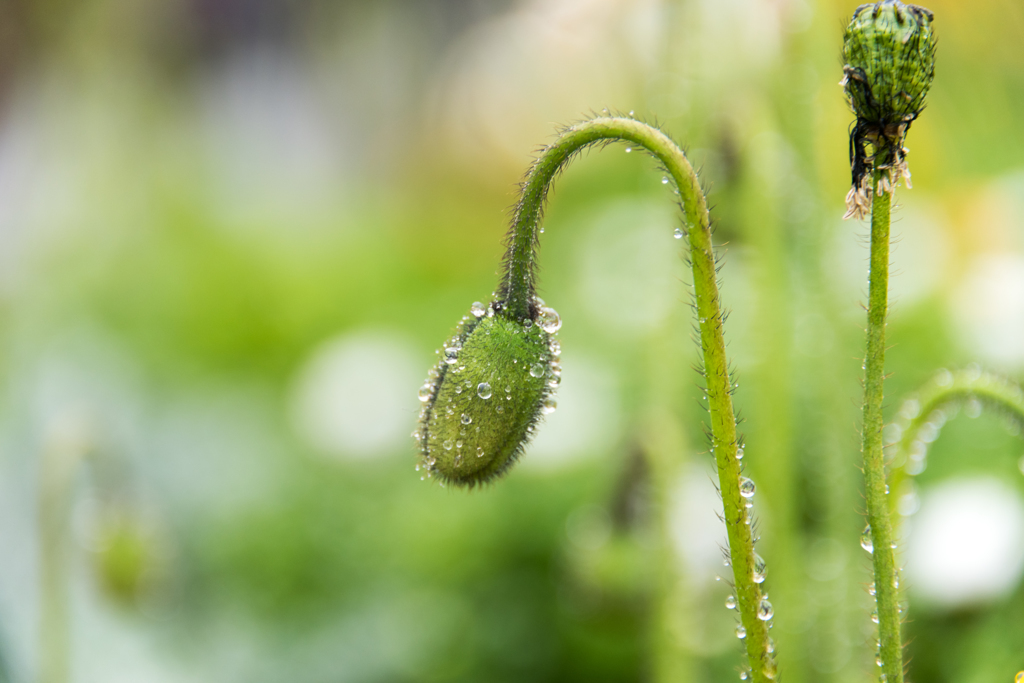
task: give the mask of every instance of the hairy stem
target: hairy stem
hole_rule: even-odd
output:
[[[886,480],[883,458],[882,413],[889,254],[891,193],[884,191],[873,196],[870,250],[869,298],[867,322],[867,349],[865,366],[862,438],[863,465],[868,522],[870,524],[882,671],[888,683],[903,683],[903,672],[897,573],[892,545],[893,538],[886,496]],[[877,170],[874,175],[874,188],[878,187],[887,170]]]
[[[758,608],[764,598],[757,578],[763,581],[763,567],[755,568],[758,562],[744,498],[740,495],[741,469],[737,457],[737,434],[723,334],[723,318],[716,279],[716,260],[713,248],[707,204],[696,174],[681,149],[660,130],[630,118],[602,117],[579,123],[561,132],[556,141],[543,150],[526,177],[509,236],[506,270],[499,292],[501,314],[519,320],[533,316],[534,258],[543,206],[551,180],[575,154],[592,144],[620,140],[642,148],[655,157],[669,174],[678,191],[688,237],[711,426],[712,449],[716,459],[740,617],[746,635],[744,641],[751,668],[752,681],[766,683],[776,677],[776,667],[769,645],[768,622],[758,618]]]
[[[985,372],[975,367],[955,372],[943,371],[925,385],[913,396],[905,400],[901,406],[897,423],[903,429],[891,464],[890,483],[892,491],[899,493],[903,483],[912,473],[907,471],[913,452],[920,450],[919,458],[924,456],[926,446],[919,438],[922,427],[931,422],[934,428],[939,428],[946,419],[945,408],[970,400],[977,400],[982,406],[1001,413],[1019,427],[1024,427],[1024,389],[1000,376]],[[897,504],[895,499],[891,506],[894,512]]]

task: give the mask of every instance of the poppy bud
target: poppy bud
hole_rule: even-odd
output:
[[[456,333],[438,353],[442,356],[419,392],[424,404],[415,436],[418,442],[424,476],[437,475],[442,481],[471,487],[503,474],[520,455],[541,416],[555,409],[554,392],[560,380],[559,345],[552,334],[561,326],[557,313],[536,299],[537,305],[531,307],[534,317],[518,320],[495,311],[495,303],[486,309],[479,303],[473,305],[470,316],[464,317]]]

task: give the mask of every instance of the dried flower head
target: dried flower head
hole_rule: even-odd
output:
[[[845,218],[866,216],[871,207],[873,194],[892,191],[902,177],[910,188],[910,173],[906,163],[907,151],[903,144],[910,125],[924,109],[926,95],[934,78],[935,40],[931,25],[934,14],[925,8],[892,0],[883,0],[857,8],[844,36],[844,76],[841,84],[857,117],[850,134],[851,189],[847,197],[847,212]],[[875,188],[871,177],[876,168],[889,171]],[[868,155],[869,143],[874,150]]]

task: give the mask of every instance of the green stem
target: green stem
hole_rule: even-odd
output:
[[[740,494],[741,468],[737,457],[737,434],[723,334],[723,320],[716,278],[716,260],[712,242],[707,204],[696,174],[681,149],[662,132],[646,124],[629,118],[602,117],[580,123],[563,130],[553,144],[543,150],[527,174],[509,235],[505,274],[499,292],[501,314],[514,319],[533,317],[535,251],[544,202],[551,180],[575,154],[595,143],[620,140],[643,148],[656,158],[669,174],[678,191],[688,237],[711,426],[712,451],[716,457],[739,613],[746,636],[744,641],[754,683],[766,683],[776,677],[776,665],[769,647],[768,622],[758,618],[758,608],[764,598],[760,584],[754,581],[757,558],[745,500]]]
[[[914,449],[922,428],[937,417],[935,413],[950,405],[974,398],[984,406],[1001,413],[1019,426],[1024,426],[1024,390],[1014,383],[1000,376],[974,369],[968,369],[955,372],[944,371],[903,402],[897,423],[902,429],[895,456],[892,460],[890,479],[891,489],[898,494],[904,481],[911,475],[907,470],[910,460],[909,455]],[[896,509],[896,500],[890,507]]]
[[[871,529],[872,551],[882,670],[888,683],[903,683],[903,672],[897,574],[892,543],[893,538],[886,496],[886,482],[883,458],[882,413],[889,254],[891,193],[883,192],[873,197],[871,232],[867,348],[865,366],[862,447],[868,522]],[[877,188],[885,170],[879,170],[874,173],[874,187]]]

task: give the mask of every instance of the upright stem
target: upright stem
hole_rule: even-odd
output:
[[[764,570],[757,558],[745,500],[740,494],[741,470],[737,457],[737,435],[723,333],[723,320],[716,278],[716,261],[712,242],[707,204],[696,174],[680,148],[659,130],[630,118],[604,117],[583,122],[564,130],[554,142],[543,150],[526,177],[509,236],[505,275],[499,291],[502,315],[520,319],[532,316],[534,284],[534,257],[543,205],[552,178],[576,153],[592,144],[604,141],[621,140],[645,149],[659,161],[669,174],[678,190],[688,237],[712,434],[712,447],[717,464],[737,600],[753,682],[766,683],[776,677],[776,666],[769,647],[768,622],[757,617],[764,596],[761,590]]]
[[[71,679],[71,655],[69,563],[69,520],[75,477],[85,449],[85,441],[71,431],[75,426],[60,424],[48,434],[42,453],[40,470],[38,519],[39,525],[40,607],[38,680],[42,683],[65,683]]]
[[[882,670],[888,683],[903,683],[903,671],[897,576],[892,541],[893,537],[886,498],[886,480],[883,457],[882,416],[889,254],[891,193],[884,192],[873,196],[870,253],[869,298],[867,333],[867,351],[865,366],[862,446],[868,521],[871,529],[872,551]],[[877,170],[874,176],[874,187],[877,188],[885,170]]]

